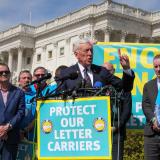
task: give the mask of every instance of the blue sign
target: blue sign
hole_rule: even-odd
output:
[[[37,106],[38,104],[38,158],[41,159],[111,159],[111,129],[110,106],[110,101],[109,97],[90,97],[88,98],[79,98],[75,100],[65,100],[67,101],[59,100],[54,100],[38,101]]]

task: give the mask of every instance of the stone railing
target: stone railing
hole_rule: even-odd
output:
[[[142,19],[150,22],[153,20],[157,20],[160,14],[160,12],[151,13],[137,8],[131,7],[130,6],[114,2],[109,3],[107,0],[106,2],[100,3],[102,4],[92,5],[88,6],[76,11],[68,14],[64,16],[57,18],[52,21],[45,23],[37,27],[33,27],[28,25],[22,24],[19,25],[3,32],[0,32],[0,39],[7,38],[5,37],[16,35],[14,34],[21,33],[25,33],[31,35],[37,34],[41,34],[43,32],[56,29],[56,28],[67,25],[71,25],[70,24],[80,20],[84,18],[84,17],[93,16],[97,16],[101,14],[105,14],[108,11],[115,13],[119,13],[125,15],[135,17],[139,19]]]
[[[94,5],[90,6],[89,6],[81,9],[72,13],[70,13],[62,17],[58,18],[54,19],[56,20],[51,21],[39,26],[36,28],[36,32],[37,34],[46,30],[60,26],[68,23],[68,24],[73,22],[74,21],[82,18],[86,16],[88,16],[94,14],[94,10],[96,6]]]
[[[25,33],[29,35],[34,35],[35,27],[24,24],[20,24],[20,25],[14,27],[2,32],[0,32],[0,40],[2,40],[8,37],[11,37],[17,34],[21,33]]]
[[[123,4],[121,4],[114,2],[115,3],[111,3],[108,8],[108,10],[115,12],[121,13],[122,14],[131,16],[142,19],[146,20],[151,21],[152,15],[151,17],[151,12],[148,12],[137,8],[131,7],[127,5]]]
[[[152,15],[152,20],[153,22],[159,20],[160,20],[160,11],[156,11],[158,12],[153,12]]]
[[[109,4],[108,2],[106,2],[96,5],[91,5],[83,8],[74,12],[68,14],[62,17],[56,18],[55,20],[51,21],[39,26],[35,29],[37,31],[34,33],[38,34],[42,32],[46,31],[52,28],[53,29],[57,27],[65,24],[69,24],[74,22],[75,21],[79,19],[81,19],[86,16],[95,16],[99,14],[104,13],[108,11],[110,11],[127,15],[145,20],[151,21],[152,20],[152,16],[151,12],[148,12],[137,8],[131,7],[127,5],[121,4],[114,2],[113,2]]]

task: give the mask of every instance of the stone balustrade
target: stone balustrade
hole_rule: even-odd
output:
[[[152,20],[153,22],[159,20],[160,20],[160,11],[156,11],[158,12],[153,12],[152,15]]]
[[[34,35],[34,33],[35,27],[24,24],[20,24],[20,25],[13,27],[5,31],[1,32],[0,33],[0,41],[3,41],[4,39],[9,37],[9,38],[16,35],[16,34],[25,33],[29,35]]]
[[[84,18],[91,16],[95,17],[100,14],[105,14],[108,10],[112,15],[112,11],[114,13],[119,13],[128,16],[134,17],[136,18],[145,20],[149,22],[160,20],[160,12],[155,12],[153,13],[149,12],[122,4],[114,2],[108,3],[108,1],[107,1],[100,4],[96,4],[88,6],[74,12],[68,14],[64,16],[57,18],[52,21],[50,21],[41,25],[37,27],[33,27],[25,24],[21,24],[3,32],[0,32],[0,39],[1,41],[6,38],[10,36],[13,36],[18,33],[26,33],[30,35],[36,34],[35,35],[35,36],[52,29],[53,30],[59,27],[64,27],[71,24],[81,20]]]

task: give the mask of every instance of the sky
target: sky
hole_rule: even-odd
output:
[[[4,31],[21,23],[30,24],[34,26],[37,26],[44,23],[52,20],[58,17],[60,17],[66,14],[77,10],[88,5],[101,3],[105,0],[0,0],[0,31]],[[160,10],[160,0],[113,0],[113,1],[126,4],[149,11],[156,11]]]

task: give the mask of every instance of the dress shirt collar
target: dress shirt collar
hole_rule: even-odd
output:
[[[87,68],[87,72],[91,80],[92,86],[93,84],[93,73],[91,69],[91,66],[88,66]],[[86,68],[79,63],[78,64],[82,77],[84,78],[84,70]]]
[[[83,66],[79,63],[78,64],[79,68],[81,73],[83,74],[85,67]],[[87,68],[87,72],[91,72],[91,66],[88,66]]]

